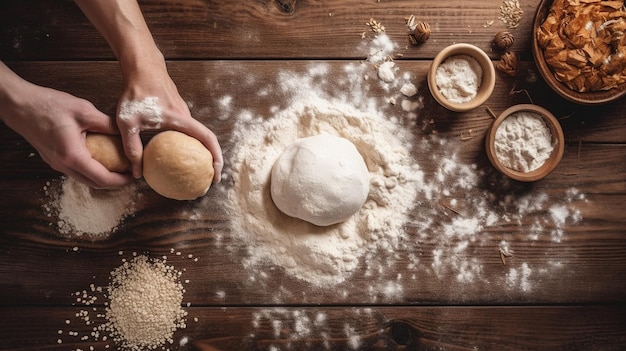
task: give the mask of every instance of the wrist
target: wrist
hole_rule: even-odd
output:
[[[0,75],[2,79],[0,83],[0,119],[3,123],[8,124],[8,119],[15,115],[15,111],[19,111],[20,102],[25,96],[29,96],[29,92],[26,90],[29,83],[19,77],[12,72],[5,74]]]
[[[166,70],[165,60],[163,54],[154,46],[153,48],[142,50],[128,50],[119,56],[119,62],[123,77],[126,82],[144,74],[154,74],[155,70]]]

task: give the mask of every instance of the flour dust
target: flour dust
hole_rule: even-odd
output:
[[[232,233],[248,247],[243,263],[249,273],[249,283],[262,286],[274,284],[267,272],[278,267],[288,275],[317,287],[336,287],[339,295],[349,299],[348,289],[340,288],[352,279],[368,281],[370,301],[401,301],[408,286],[413,288],[423,275],[434,275],[442,281],[451,279],[459,284],[500,284],[511,291],[532,292],[535,275],[563,266],[557,261],[547,267],[537,267],[531,263],[509,257],[507,269],[498,282],[488,281],[484,273],[486,258],[478,254],[486,248],[498,255],[501,241],[485,233],[503,227],[510,228],[509,238],[523,237],[529,242],[548,239],[557,244],[564,239],[566,227],[583,219],[575,204],[586,201],[584,195],[573,187],[560,197],[550,196],[540,190],[529,191],[520,184],[461,159],[463,144],[462,140],[439,137],[434,119],[419,114],[423,105],[423,90],[413,73],[402,71],[399,65],[382,64],[389,61],[397,47],[384,33],[371,40],[364,41],[357,49],[369,57],[365,61],[345,64],[340,70],[325,63],[311,63],[305,71],[277,69],[276,82],[266,82],[257,90],[257,99],[275,98],[276,103],[266,112],[237,107],[250,105],[238,102],[235,96],[225,95],[219,99],[220,120],[235,119],[227,172],[232,177],[233,188],[227,192],[233,224]],[[370,196],[361,211],[348,221],[329,227],[318,227],[287,217],[275,208],[269,195],[270,169],[280,154],[293,140],[320,133],[328,133],[344,137],[355,144],[367,163],[371,179]],[[508,255],[514,257],[515,247],[509,247]],[[252,72],[247,78],[249,84],[255,80]],[[428,253],[422,247],[433,247]],[[533,221],[528,231],[527,221]]]
[[[123,220],[135,213],[135,206],[140,197],[137,184],[133,183],[117,189],[105,190],[93,189],[69,177],[64,176],[52,182],[48,182],[44,188],[45,195],[44,212],[51,220],[50,224],[55,227],[60,235],[69,238],[85,238],[93,240],[100,240],[108,238],[111,234],[117,231]]]

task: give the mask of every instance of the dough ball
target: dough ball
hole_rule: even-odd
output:
[[[121,137],[112,135],[108,135],[96,133],[88,133],[86,137],[86,145],[93,158],[105,166],[109,171],[123,173],[129,171],[130,167],[130,162],[124,154]]]
[[[278,209],[289,216],[298,218],[319,226],[326,226],[342,222],[346,220],[359,211],[367,199],[369,191],[369,172],[363,158],[356,148],[349,140],[339,137],[326,134],[321,134],[297,140],[285,149],[273,166],[271,174],[271,196]]]
[[[146,181],[151,188],[159,194],[165,197],[178,200],[192,200],[205,195],[211,185],[214,175],[212,154],[200,141],[181,132],[169,130],[159,133],[152,138],[144,148],[143,163],[143,174]]]

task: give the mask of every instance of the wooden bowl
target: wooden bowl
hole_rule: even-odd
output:
[[[452,111],[459,112],[463,112],[472,110],[483,104],[490,96],[493,91],[495,84],[495,70],[491,60],[484,51],[474,45],[463,43],[448,46],[438,53],[432,62],[429,70],[427,79],[430,92],[437,102],[444,107]],[[483,72],[482,81],[476,96],[469,101],[462,103],[453,102],[449,100],[442,94],[437,86],[436,79],[436,71],[439,65],[448,58],[457,55],[466,55],[475,59],[481,65]]]
[[[524,182],[529,182],[536,181],[545,177],[553,171],[561,160],[564,152],[564,135],[560,124],[553,114],[547,110],[539,106],[530,104],[515,105],[507,109],[498,116],[494,121],[487,132],[486,141],[486,149],[487,155],[490,161],[497,170],[503,174],[513,179]],[[523,111],[531,112],[541,116],[550,130],[552,137],[552,141],[554,148],[549,158],[538,168],[529,172],[522,172],[504,166],[499,159],[496,154],[495,146],[496,132],[502,122],[511,115]]]
[[[620,98],[626,93],[626,84],[622,84],[618,88],[614,88],[606,91],[578,92],[569,88],[564,84],[557,80],[544,58],[543,50],[539,45],[536,38],[538,29],[547,17],[551,6],[554,0],[542,0],[537,8],[533,22],[532,41],[532,51],[535,63],[541,75],[549,87],[559,95],[564,98],[572,102],[583,105],[598,105],[605,104]]]

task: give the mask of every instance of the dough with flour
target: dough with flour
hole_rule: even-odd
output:
[[[88,133],[86,137],[86,145],[92,156],[92,158],[104,165],[109,171],[123,173],[128,172],[130,168],[130,162],[125,155],[122,144],[121,137],[114,135],[108,135],[96,133]]]
[[[144,149],[143,162],[143,174],[146,181],[153,190],[165,197],[178,200],[192,200],[204,195],[210,187],[214,176],[213,157],[209,150],[198,140],[183,133],[169,130],[159,133],[150,140]]]
[[[285,149],[273,166],[271,174],[271,195],[273,201],[280,211],[289,216],[301,219],[319,226],[326,226],[342,222],[346,220],[359,211],[367,199],[369,191],[369,172],[363,158],[354,145],[349,140],[327,134],[321,134],[297,140]]]

